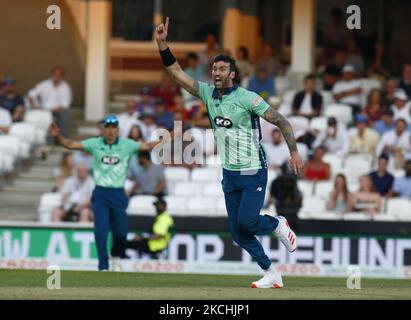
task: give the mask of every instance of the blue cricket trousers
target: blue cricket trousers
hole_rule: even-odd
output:
[[[99,263],[98,266],[99,270],[107,270],[109,267],[109,260],[107,246],[108,235],[111,228],[113,241],[111,252],[111,255],[115,257],[124,257],[125,255],[128,227],[128,223],[126,210],[128,205],[128,198],[123,188],[109,188],[96,186],[92,195],[92,207],[94,215],[94,233],[98,256]]]
[[[260,215],[260,211],[264,204],[265,193],[267,181],[267,169],[254,170],[252,174],[246,174],[251,172],[232,171],[223,169],[223,175],[222,186],[225,197],[226,208],[228,213],[229,223],[233,239],[240,247],[244,249],[256,260],[258,264],[263,270],[267,270],[272,263],[265,253],[262,246],[254,235],[267,235],[272,233],[278,225],[278,219],[267,215]]]

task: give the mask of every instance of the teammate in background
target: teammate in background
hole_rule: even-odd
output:
[[[154,33],[162,60],[168,72],[177,83],[193,95],[203,100],[207,107],[209,119],[216,139],[223,168],[223,179],[222,186],[224,193],[230,228],[234,240],[254,258],[265,273],[264,277],[250,285],[254,288],[278,288],[283,287],[281,274],[277,271],[264,251],[262,246],[255,236],[257,235],[274,234],[291,253],[297,249],[296,235],[290,228],[287,221],[284,217],[275,217],[259,214],[263,205],[267,180],[267,166],[264,152],[260,144],[261,137],[259,119],[261,117],[279,127],[287,143],[291,156],[288,162],[296,175],[303,172],[304,163],[299,156],[293,131],[288,121],[257,94],[233,85],[233,80],[235,76],[235,61],[229,55],[219,55],[214,58],[212,69],[212,78],[214,85],[194,80],[184,72],[172,54],[166,42],[168,32],[169,18],[165,22],[157,26]]]
[[[88,139],[81,142],[70,140],[63,137],[57,124],[52,123],[50,127],[50,131],[57,143],[70,150],[78,150],[90,153],[93,157],[93,163],[92,168],[94,180],[96,186],[92,195],[92,208],[94,216],[94,232],[99,262],[98,267],[99,270],[109,270],[109,259],[107,249],[107,242],[109,230],[112,229],[113,242],[111,252],[112,258],[126,258],[125,251],[127,238],[128,226],[126,210],[128,206],[128,198],[124,190],[129,164],[133,154],[143,150],[150,150],[163,141],[159,141],[148,143],[142,143],[129,139],[119,138],[119,123],[118,118],[112,115],[107,115],[102,122],[102,136]]]

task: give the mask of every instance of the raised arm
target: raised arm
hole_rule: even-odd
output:
[[[274,107],[269,107],[262,116],[265,120],[277,126],[281,131],[285,139],[289,149],[290,153],[289,165],[293,170],[296,175],[301,175],[304,171],[304,162],[300,159],[295,138],[292,127],[287,119],[273,108]]]
[[[167,70],[167,71],[176,82],[182,87],[193,95],[199,98],[199,89],[198,82],[187,74],[183,70],[175,58],[172,54],[168,46],[166,41],[168,33],[169,17],[167,16],[165,24],[162,23],[155,28],[154,34],[160,53],[160,55]]]
[[[49,129],[51,134],[55,139],[57,143],[70,150],[77,150],[84,151],[83,145],[80,142],[67,139],[63,137],[60,133],[60,129],[57,124],[53,122],[50,126]]]

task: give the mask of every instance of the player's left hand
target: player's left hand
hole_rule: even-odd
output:
[[[299,175],[303,173],[304,171],[304,163],[297,152],[293,153],[292,153],[290,157],[288,162],[291,169],[293,170],[294,174]]]

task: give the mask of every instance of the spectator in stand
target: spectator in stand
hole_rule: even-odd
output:
[[[398,90],[398,83],[396,79],[391,79],[389,80],[388,80],[385,86],[385,94],[386,106],[389,106],[393,104],[395,99],[394,97],[394,93]]]
[[[375,46],[375,56],[374,61],[370,68],[367,70],[367,74],[369,78],[376,78],[380,80],[382,82],[387,79],[389,78],[390,74],[384,66],[385,63],[386,65],[386,58],[384,45],[382,42],[378,42]]]
[[[93,220],[91,208],[91,196],[95,186],[92,178],[86,165],[83,164],[76,167],[76,174],[68,178],[64,183],[61,190],[63,200],[61,208],[55,208],[52,213],[52,221],[56,222],[61,221],[75,221],[88,222]]]
[[[358,53],[358,49],[357,42],[354,38],[350,38],[347,43],[347,55],[346,64],[351,65],[354,67],[356,74],[357,77],[361,77],[364,73],[365,65],[363,57]]]
[[[139,125],[141,123],[138,119],[138,113],[136,110],[136,103],[134,99],[128,99],[126,103],[125,112],[122,113],[118,115],[117,116],[119,122],[120,136],[121,138],[125,138],[129,135],[131,127],[135,125]]]
[[[71,176],[73,174],[74,164],[73,156],[71,152],[64,152],[60,161],[60,163],[59,167],[55,168],[54,171],[55,186],[54,190],[55,192],[59,192],[65,180]]]
[[[324,90],[331,91],[333,88],[334,84],[338,82],[341,79],[342,75],[342,70],[345,64],[346,54],[344,50],[338,50],[335,54],[334,62],[333,63],[326,66],[323,76],[324,88]]]
[[[142,114],[140,118],[141,122],[139,125],[143,134],[144,140],[148,142],[152,141],[152,135],[158,128],[157,124],[155,123],[155,119],[154,110],[147,110],[146,113]]]
[[[64,79],[65,71],[60,65],[53,68],[51,78],[42,81],[27,93],[31,107],[38,108],[51,111],[60,129],[63,136],[67,136],[68,114],[68,110],[72,102],[72,91],[68,83]]]
[[[204,65],[200,63],[198,56],[195,52],[189,52],[186,59],[187,60],[187,64],[188,66],[183,70],[194,79],[198,81],[205,81],[206,75],[206,70]]]
[[[217,43],[217,39],[215,35],[211,33],[209,33],[206,37],[206,47],[204,51],[201,51],[198,55],[200,62],[203,66],[207,67],[217,54],[219,53],[220,49]]]
[[[381,120],[385,106],[384,98],[381,90],[379,89],[374,88],[369,92],[367,100],[367,105],[364,109],[364,113],[367,118],[367,125],[371,127],[373,127],[376,122],[380,120]]]
[[[252,75],[254,72],[254,68],[250,62],[249,59],[249,52],[246,46],[241,46],[237,49],[236,60],[236,65],[241,80]]]
[[[137,154],[135,154],[131,157],[130,161],[128,175],[125,186],[126,193],[129,195],[134,187],[135,184],[133,180],[133,177],[137,177],[140,173],[142,171],[142,167],[139,162]],[[137,142],[144,143],[145,141],[140,128],[138,125],[134,125],[131,129],[128,138],[133,140]]]
[[[327,57],[331,57],[335,52],[335,51],[345,47],[349,37],[349,34],[345,22],[343,15],[343,11],[339,8],[336,7],[331,9],[330,16],[331,18],[329,24],[325,27],[324,32],[324,47],[325,53]]]
[[[8,134],[9,131],[12,124],[12,119],[10,114],[9,111],[1,107],[0,108],[0,135],[4,134]]]
[[[267,74],[268,77],[272,78],[282,73],[283,72],[282,67],[280,63],[276,57],[275,57],[273,48],[270,44],[266,43],[267,44],[264,44],[261,57],[257,63],[258,68],[262,66],[264,66],[266,70]]]
[[[374,129],[367,127],[367,119],[365,115],[359,114],[356,118],[355,123],[358,133],[351,138],[351,144],[350,153],[363,153],[373,155],[378,144],[380,138],[378,134]]]
[[[313,75],[309,75],[305,77],[304,86],[305,86],[304,90],[297,93],[294,98],[292,105],[292,112],[294,116],[303,116],[311,119],[311,118],[320,116],[321,111],[323,106],[323,100],[322,95],[315,90],[315,79]]]
[[[0,107],[8,110],[11,116],[13,122],[17,122],[22,120],[24,111],[24,102],[21,96],[16,92],[15,79],[11,77],[6,77],[3,81],[3,85],[2,89],[0,93]]]
[[[351,201],[351,194],[348,189],[347,182],[346,178],[344,174],[338,174],[335,179],[334,186],[334,190],[330,194],[327,202],[326,209],[329,211],[340,213],[345,213],[349,211],[349,205]]]
[[[350,212],[361,212],[370,214],[374,215],[380,213],[381,209],[381,197],[379,193],[375,189],[372,181],[369,175],[364,176],[360,177],[360,190],[352,194],[350,206]]]
[[[167,191],[167,187],[163,167],[159,165],[154,164],[151,160],[150,152],[142,151],[138,154],[139,163],[142,167],[142,169],[138,175],[139,176],[132,177],[135,182],[135,186],[131,193],[132,195],[136,194],[153,195],[159,197],[166,195]]]
[[[331,176],[331,168],[329,164],[323,161],[323,157],[326,151],[325,148],[320,146],[314,150],[314,154],[312,158],[307,163],[305,167],[304,179],[309,180],[320,181],[325,180],[329,180]]]
[[[173,114],[176,113],[182,113],[184,122],[185,121],[189,121],[195,111],[193,107],[191,108],[193,109],[189,110],[185,106],[183,94],[179,93],[175,95],[174,99],[174,103],[173,107],[171,111]],[[198,108],[198,105],[197,107],[194,108]]]
[[[268,159],[268,167],[271,169],[278,170],[282,164],[288,160],[289,156],[289,151],[287,145],[284,141],[281,132],[277,127],[272,130],[272,143],[263,143],[264,148]]]
[[[153,98],[162,98],[166,106],[167,111],[172,108],[172,107],[174,103],[174,98],[177,93],[181,93],[179,88],[174,82],[171,77],[168,73],[164,73],[161,79],[161,81],[159,85],[154,88],[151,94]]]
[[[355,70],[353,66],[349,65],[345,65],[343,68],[343,75],[342,80],[338,81],[334,86],[332,91],[336,101],[340,103],[346,104],[352,107],[353,113],[355,115],[359,113],[361,109],[361,94],[362,90],[360,81],[354,78]]]
[[[372,180],[373,184],[375,188],[381,196],[385,196],[391,193],[391,188],[392,190],[394,180],[394,176],[387,171],[389,158],[385,155],[381,155],[378,159],[378,165],[377,170],[370,173],[370,176]]]
[[[319,133],[317,137],[312,146],[315,149],[321,146],[325,147],[328,153],[330,153],[342,157],[346,156],[348,154],[350,147],[350,140],[348,135],[346,131],[342,126],[338,125],[335,117],[330,117],[328,120],[328,125],[327,129]]]
[[[378,132],[380,136],[384,135],[387,132],[395,129],[394,114],[392,110],[388,109],[383,112],[381,120],[377,121],[374,125],[374,129]]]
[[[255,92],[259,95],[266,101],[272,96],[275,96],[275,87],[274,78],[270,77],[265,66],[261,64],[257,69],[256,75],[251,78],[248,84],[248,90]]]
[[[403,76],[398,86],[399,88],[404,90],[407,95],[409,100],[411,99],[411,63],[408,63],[404,65],[403,70]]]
[[[168,130],[172,130],[173,128],[173,116],[172,112],[165,111],[165,107],[164,102],[161,98],[158,99],[156,99],[155,103],[154,116],[156,120],[156,124],[159,126],[163,126],[164,127]]]
[[[405,172],[405,176],[394,180],[393,191],[392,195],[395,197],[400,197],[407,198],[411,200],[411,160],[407,160],[405,163],[404,168]]]
[[[146,113],[148,109],[150,111],[154,110],[154,105],[153,100],[151,96],[151,92],[150,88],[145,86],[144,88],[143,86],[140,92],[140,100],[136,105],[136,110],[140,115]]]
[[[389,156],[394,158],[394,164],[395,168],[400,168],[403,166],[405,154],[410,148],[410,132],[407,131],[407,124],[404,119],[400,119],[396,121],[396,126],[395,130],[391,130],[387,132],[382,136],[376,149],[375,155],[378,157],[383,154],[389,155]]]
[[[391,107],[392,110],[394,114],[394,121],[398,120],[399,119],[403,119],[409,124],[411,124],[411,100],[409,103],[408,101],[408,97],[404,90],[400,89],[398,89],[394,94],[394,103]]]

